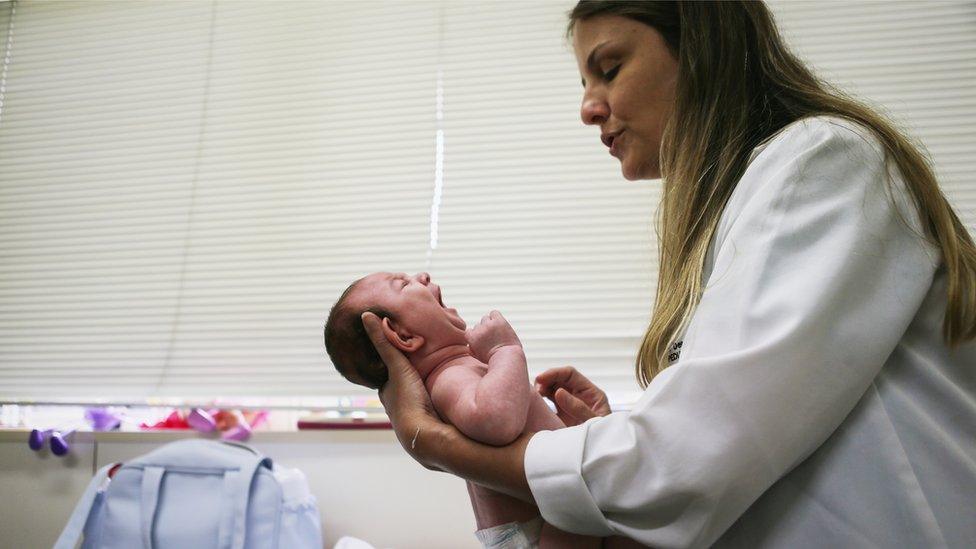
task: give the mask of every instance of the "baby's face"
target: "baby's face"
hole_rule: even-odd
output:
[[[463,343],[463,336],[466,326],[456,309],[444,307],[439,286],[432,283],[427,273],[419,273],[413,276],[408,276],[404,273],[378,272],[364,277],[356,286],[349,298],[358,307],[378,306],[387,309],[402,323],[404,328],[433,342],[452,343],[460,336]]]

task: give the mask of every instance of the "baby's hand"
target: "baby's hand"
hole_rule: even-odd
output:
[[[497,311],[493,310],[489,314],[484,316],[478,324],[466,331],[466,338],[473,356],[487,364],[493,354],[503,347],[516,346],[521,350],[522,345],[514,330],[503,316]]]

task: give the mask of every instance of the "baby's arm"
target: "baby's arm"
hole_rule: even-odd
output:
[[[509,324],[497,311],[492,311],[481,323],[467,332],[471,355],[487,364],[487,372],[482,376],[477,370],[464,367],[452,367],[441,373],[431,390],[433,404],[439,413],[470,438],[492,445],[506,445],[524,431],[532,392],[528,377],[525,356],[520,342]]]

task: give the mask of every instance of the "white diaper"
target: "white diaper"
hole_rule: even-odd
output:
[[[529,521],[523,522],[512,522],[476,531],[475,535],[482,544],[485,549],[537,549],[543,522],[541,516]]]

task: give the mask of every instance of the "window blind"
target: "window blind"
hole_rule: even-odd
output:
[[[335,374],[323,350],[321,328],[329,308],[349,282],[372,271],[429,271],[469,325],[493,308],[504,312],[526,346],[531,376],[548,368],[572,363],[623,401],[637,393],[632,362],[650,315],[656,278],[655,211],[660,182],[626,182],[593,128],[581,124],[579,74],[564,32],[571,0],[527,3],[439,2],[384,3],[264,2],[19,2],[0,5],[0,34],[12,29],[2,105],[0,112],[0,398],[305,397],[368,394]],[[976,220],[976,186],[963,175],[976,167],[964,153],[974,148],[974,6],[963,3],[836,4],[777,2],[770,4],[792,44],[826,76],[888,109],[928,145],[949,195],[970,227]]]
[[[252,395],[275,396],[336,394],[352,387],[331,373],[322,344],[321,326],[334,294],[358,273],[391,268],[419,270],[424,258],[434,166],[434,95],[438,5],[429,4],[354,4],[235,2],[18,2],[6,108],[0,129],[0,209],[2,367],[0,385],[6,395],[101,397]]]

